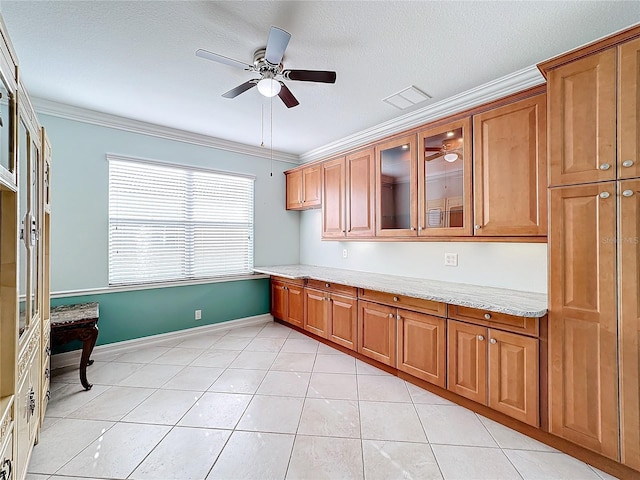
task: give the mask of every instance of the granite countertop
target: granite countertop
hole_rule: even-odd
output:
[[[99,316],[99,304],[95,302],[87,303],[52,307],[50,313],[52,324],[58,324],[69,323],[84,320],[97,320]]]
[[[547,313],[547,294],[475,285],[373,273],[306,265],[279,265],[275,266],[254,267],[255,272],[292,279],[313,279],[356,287],[435,301],[524,317],[541,317]]]

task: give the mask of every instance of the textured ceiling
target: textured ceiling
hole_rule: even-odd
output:
[[[202,48],[251,64],[253,51],[264,46],[271,24],[293,34],[284,58],[285,68],[336,70],[338,82],[332,85],[287,81],[301,105],[287,110],[277,97],[273,101],[273,149],[298,155],[529,66],[640,21],[639,1],[515,1],[431,2],[397,1],[198,2],[194,1],[0,1],[0,10],[19,58],[23,82],[34,97],[140,120],[255,146],[262,140],[262,107],[265,115],[265,144],[269,144],[270,101],[253,89],[230,101],[220,94],[253,77],[251,73],[195,57],[195,49]],[[381,100],[413,84],[433,98],[426,103],[401,112]]]

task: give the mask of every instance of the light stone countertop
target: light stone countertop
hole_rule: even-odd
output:
[[[313,279],[394,294],[435,301],[524,317],[541,317],[547,313],[547,294],[475,285],[374,273],[297,264],[299,265],[286,265],[254,267],[255,272],[292,279]]]

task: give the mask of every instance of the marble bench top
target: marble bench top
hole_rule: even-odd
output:
[[[547,294],[458,283],[399,276],[306,265],[279,265],[275,266],[254,267],[255,272],[292,279],[313,279],[394,294],[435,301],[524,317],[541,317],[547,313]]]
[[[99,304],[95,302],[87,303],[54,307],[51,308],[50,315],[52,324],[61,324],[75,322],[83,320],[97,320],[99,316]]]

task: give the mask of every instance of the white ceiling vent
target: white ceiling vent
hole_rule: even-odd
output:
[[[383,101],[397,108],[402,110],[423,102],[432,98],[414,86],[410,86],[382,100]]]

